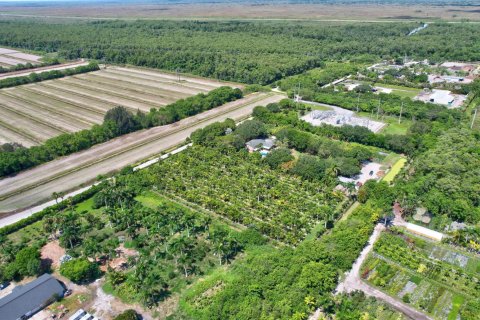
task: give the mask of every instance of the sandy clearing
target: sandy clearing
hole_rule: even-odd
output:
[[[217,121],[222,121],[227,118],[240,119],[248,116],[256,105],[265,105],[272,102],[278,102],[286,96],[278,94],[257,93],[242,99],[205,112],[170,125],[162,126],[140,131],[120,137],[78,153],[58,159],[11,177],[0,180],[0,212],[5,213],[16,211],[35,205],[50,198],[54,191],[61,192],[72,190],[83,184],[86,184],[96,179],[97,175],[109,173],[173,147],[182,142],[195,130]]]
[[[3,74],[0,74],[0,79],[12,78],[13,77],[27,76],[31,74],[32,73],[40,73],[45,71],[62,70],[74,68],[79,66],[83,66],[88,65],[89,62],[81,60],[79,61],[75,61],[75,62],[49,66],[35,68],[26,70],[14,71]]]
[[[87,124],[74,119],[51,111],[40,108],[38,106],[31,103],[25,103],[25,101],[7,96],[0,92],[0,104],[27,117],[32,117],[39,120],[40,122],[51,123],[55,126],[61,128],[70,132],[73,132],[88,128],[92,125],[91,124]]]
[[[44,141],[50,138],[65,133],[60,130],[36,121],[32,119],[26,118],[0,105],[0,119],[8,119],[8,123],[12,126],[20,129],[30,135],[37,138],[39,140]]]
[[[7,127],[2,125],[1,120],[0,122],[0,143],[9,143],[16,142],[21,144],[26,147],[30,147],[38,144],[37,142],[25,136],[11,130]]]
[[[147,103],[152,104],[152,107],[162,107],[168,103],[168,101],[161,97],[157,95],[146,93],[137,92],[134,90],[128,88],[124,88],[114,84],[109,84],[102,82],[96,82],[80,77],[76,77],[69,78],[69,82],[85,88],[103,92],[107,94],[111,94],[113,96],[119,97],[127,99],[131,99],[143,103]]]
[[[28,86],[22,86],[23,89],[27,89],[36,93],[53,99],[57,99],[71,104],[76,107],[80,110],[87,110],[93,113],[98,115],[103,116],[107,111],[115,106],[114,104],[91,98],[81,95],[75,94],[71,91],[66,90],[52,86],[48,83],[42,83],[30,87]]]
[[[41,58],[41,57],[36,55],[24,53],[22,52],[16,52],[12,53],[8,53],[4,54],[6,56],[22,60],[33,63],[38,63]]]
[[[162,81],[152,77],[137,75],[129,72],[118,70],[109,69],[104,72],[102,76],[108,76],[113,79],[117,78],[124,81],[136,83],[156,88],[164,89],[169,90],[175,92],[181,92],[185,94],[194,95],[203,92],[208,91],[204,89],[192,88],[186,85],[182,86],[181,83],[176,83],[170,80]]]
[[[176,75],[173,79],[168,77],[164,77],[157,73],[153,71],[151,73],[136,69],[124,69],[117,67],[112,69],[106,70],[112,72],[119,74],[124,74],[128,75],[133,76],[139,79],[145,79],[162,83],[175,85],[179,87],[187,88],[204,91],[208,91],[212,90],[221,86],[222,85],[210,85],[202,84],[190,81],[190,78],[185,78],[180,75],[180,82],[179,79]]]
[[[15,53],[19,51],[11,49],[4,48],[0,48],[0,55],[11,53]]]
[[[141,103],[137,101],[123,98],[99,91],[100,90],[88,89],[80,86],[74,83],[70,82],[68,78],[64,78],[48,84],[51,86],[58,88],[90,98],[97,100],[101,102],[107,102],[116,106],[120,105],[131,109],[135,111],[139,109],[143,111],[149,111],[151,108],[151,106],[145,103]]]
[[[105,73],[96,73],[92,75],[94,77],[98,79],[98,81],[107,81],[117,83],[117,85],[129,87],[131,86],[150,93],[162,95],[166,98],[172,98],[176,100],[192,96],[195,93],[189,92],[185,92],[184,88],[181,88],[164,83],[158,83],[154,81],[146,81],[140,78],[137,78],[130,76],[104,72]]]
[[[103,83],[114,86],[119,86],[117,87],[133,90],[144,93],[151,94],[158,96],[171,103],[179,99],[184,98],[191,96],[190,94],[187,94],[176,91],[163,89],[158,88],[140,84],[136,83],[132,81],[130,82],[122,80],[117,77],[111,77],[102,73],[90,73],[82,75],[82,77],[90,81]]]
[[[66,250],[59,245],[59,241],[57,240],[56,240],[48,242],[45,246],[44,245],[41,249],[41,259],[45,261],[50,264],[55,269],[57,269],[60,265],[60,259],[66,252]]]
[[[208,86],[218,87],[225,86],[230,86],[236,88],[242,88],[242,85],[237,83],[217,80],[208,78],[197,77],[181,74],[181,79],[188,82],[200,84]],[[146,74],[153,75],[163,78],[176,81],[177,79],[177,75],[170,73],[158,71],[150,69],[142,69],[130,67],[117,67],[117,69]]]
[[[103,121],[103,115],[101,114],[92,112],[88,110],[82,109],[75,105],[55,99],[49,98],[31,91],[24,90],[23,88],[16,88],[15,90],[7,91],[9,95],[26,103],[27,104],[31,104],[35,108],[44,110],[61,115],[66,119],[73,121],[77,121],[89,126]]]
[[[24,61],[12,58],[7,56],[1,55],[0,58],[0,63],[5,64],[10,66],[14,66],[20,64],[24,64]]]

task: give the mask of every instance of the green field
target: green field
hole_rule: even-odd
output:
[[[393,181],[396,176],[404,166],[407,161],[405,158],[401,158],[394,164],[388,173],[384,176],[383,181],[389,182],[389,183]]]

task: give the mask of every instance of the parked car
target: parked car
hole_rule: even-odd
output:
[[[4,283],[0,283],[0,290],[2,290],[9,286],[10,284],[10,282],[2,282]]]

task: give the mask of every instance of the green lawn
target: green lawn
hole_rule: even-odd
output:
[[[363,117],[369,118],[375,121],[380,121],[386,123],[386,125],[381,131],[381,133],[385,134],[398,135],[402,135],[406,134],[408,130],[413,123],[412,120],[402,119],[401,123],[398,123],[399,118],[391,116],[381,116],[377,119],[376,115],[372,116],[369,112],[360,112],[357,114]]]
[[[404,166],[407,160],[405,158],[401,158],[392,166],[391,170],[387,173],[383,179],[383,181],[385,181],[389,183],[393,181],[396,176]]]
[[[457,294],[453,296],[452,303],[452,308],[448,316],[448,320],[456,320],[461,307],[464,301],[464,297],[460,295]]]
[[[402,97],[407,97],[412,99],[418,95],[422,90],[420,89],[407,87],[394,85],[386,84],[376,84],[376,87],[386,88],[394,90],[391,93]]]
[[[137,196],[135,199],[139,202],[146,207],[153,209],[155,209],[165,201],[158,195],[154,193],[149,191],[150,192],[146,192],[142,195]]]

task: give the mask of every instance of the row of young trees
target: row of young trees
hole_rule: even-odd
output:
[[[241,90],[228,87],[221,87],[211,91],[207,94],[199,94],[195,96],[179,100],[161,109],[153,109],[145,115],[139,111],[134,115],[123,107],[116,107],[108,111],[104,118],[104,123],[100,125],[94,125],[91,129],[69,134],[64,134],[47,140],[43,145],[26,148],[20,148],[16,145],[2,146],[0,154],[0,177],[15,173],[72,153],[87,149],[94,145],[107,141],[115,137],[137,130],[159,125],[169,124],[182,119],[219,106],[225,103],[241,98],[242,94]]]
[[[0,88],[6,88],[26,84],[65,77],[99,70],[99,65],[95,62],[91,62],[85,66],[80,66],[73,68],[61,70],[56,70],[46,71],[38,73],[31,73],[30,75],[26,76],[13,77],[0,80]]]

